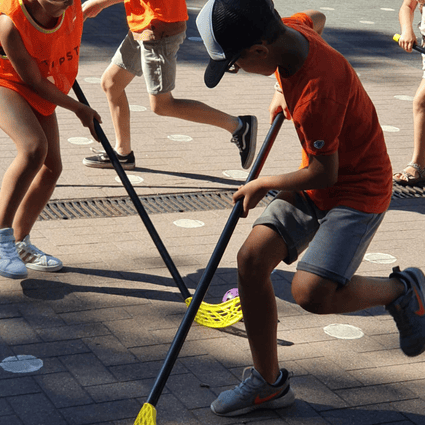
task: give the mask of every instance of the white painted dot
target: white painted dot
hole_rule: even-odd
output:
[[[142,177],[134,175],[127,175],[128,179],[129,179],[130,183],[135,184],[139,184],[143,182],[144,180]],[[115,176],[115,181],[119,182],[117,183],[122,183],[118,175],[116,178]]]
[[[386,11],[394,11],[396,10],[392,8],[388,8],[382,7],[384,8],[380,8],[381,10]]]
[[[242,179],[244,179],[245,180],[248,176],[248,172],[241,170],[227,170],[223,171],[223,173],[224,176],[239,180]]]
[[[321,10],[325,10],[330,11],[336,10],[334,8],[330,7],[320,7]]]
[[[100,84],[101,80],[100,78],[94,77],[88,77],[83,80],[85,81],[92,84]]]
[[[399,128],[392,126],[383,125],[381,126],[383,131],[386,132],[399,132],[400,130]]]
[[[396,95],[393,97],[399,100],[408,101],[413,101],[414,97],[413,96],[403,95]]]
[[[143,111],[146,111],[147,109],[146,107],[139,105],[131,105],[129,107],[131,112],[132,111],[139,112]]]
[[[188,37],[188,40],[196,42],[201,42],[203,41],[201,37]]]
[[[363,24],[372,25],[376,23],[372,21],[362,20],[360,21],[359,22]]]
[[[169,139],[174,141],[181,142],[188,142],[193,140],[191,136],[186,135],[182,135],[174,134],[176,135],[171,135],[167,136]]]
[[[361,329],[351,325],[345,324],[332,324],[325,327],[324,331],[326,334],[339,339],[359,339],[365,335]]]
[[[372,263],[381,264],[389,264],[393,263],[397,261],[397,258],[389,254],[379,253],[367,253],[364,257],[365,260]]]
[[[29,373],[34,372],[38,370],[43,367],[43,361],[31,355],[16,355],[18,356],[13,356],[5,358],[0,364],[0,366],[6,371],[14,373]]]
[[[93,143],[93,140],[85,137],[72,137],[68,139],[68,141],[69,143],[77,145],[87,145]]]
[[[180,219],[173,222],[176,226],[184,228],[196,228],[201,227],[205,225],[202,221],[190,219]]]

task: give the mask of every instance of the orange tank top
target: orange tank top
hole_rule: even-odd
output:
[[[153,20],[157,20],[169,23],[187,21],[188,19],[187,9],[185,0],[124,0],[124,3],[129,27],[132,32],[140,32],[147,28]]]
[[[26,49],[37,63],[42,76],[50,81],[61,91],[66,94],[70,91],[78,72],[79,52],[83,27],[83,17],[81,7],[81,0],[75,0],[73,5],[68,8],[59,19],[57,25],[51,29],[44,28],[34,21],[23,4],[23,0],[0,0],[0,14],[5,14],[11,19],[20,34]],[[0,46],[0,86],[6,87],[15,91],[22,95],[33,108],[43,115],[50,115],[54,112],[56,105],[40,97],[28,86],[22,81]]]

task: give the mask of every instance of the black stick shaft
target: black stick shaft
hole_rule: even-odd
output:
[[[162,367],[146,402],[155,407],[175,363],[199,308],[205,296],[212,278],[217,268],[243,210],[243,198],[236,202],[209,262],[200,280],[192,300],[175,336]],[[275,118],[254,164],[247,178],[246,183],[256,179],[261,171],[279,131],[284,119],[281,112]]]
[[[131,184],[105,134],[98,121],[95,118],[94,122],[95,130],[104,149],[123,184],[135,207],[146,228],[168,269],[185,300],[191,296],[183,280],[157,232],[145,209]],[[75,81],[73,85],[73,90],[78,100],[85,105],[90,106],[84,94],[77,81]]]

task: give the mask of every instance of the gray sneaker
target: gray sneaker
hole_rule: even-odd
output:
[[[27,270],[24,264],[20,258],[17,251],[15,244],[15,240],[12,228],[5,228],[0,230],[0,275],[8,278],[17,279],[23,279],[27,277]]]
[[[233,133],[232,137],[231,142],[236,144],[239,149],[240,153],[242,167],[247,170],[252,164],[255,153],[256,148],[257,128],[257,118],[254,116],[238,116],[242,123],[242,127],[238,130]]]
[[[50,255],[43,252],[32,244],[28,234],[22,241],[16,243],[16,248],[19,255],[21,259],[27,268],[39,271],[50,272],[57,271],[62,269],[63,265],[62,261]]]
[[[290,374],[286,369],[282,369],[279,377],[275,384],[268,384],[263,378],[258,371],[253,368],[246,368],[243,373],[241,384],[231,390],[222,392],[216,400],[211,405],[211,409],[216,415],[223,416],[235,416],[245,414],[251,411],[262,408],[267,409],[276,409],[291,406],[294,402],[295,398],[294,394],[289,385]],[[245,377],[247,371],[251,372],[250,376]]]
[[[386,307],[387,311],[393,316],[399,330],[400,336],[400,346],[403,352],[408,356],[417,356],[425,351],[425,277],[422,271],[417,268],[408,268],[402,271],[396,266],[389,278],[395,277],[406,283],[408,288],[407,292],[398,298]]]

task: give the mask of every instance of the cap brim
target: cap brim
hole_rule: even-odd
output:
[[[222,78],[224,74],[229,67],[231,62],[231,60],[226,59],[219,61],[214,60],[210,59],[209,63],[205,71],[204,78],[205,85],[209,88],[215,88]]]
[[[232,59],[216,60],[210,59],[209,63],[205,71],[204,78],[205,85],[209,88],[214,88],[219,83],[222,78],[224,74],[230,67],[230,66],[234,64],[240,56],[242,52],[237,52],[239,53],[233,55]]]

